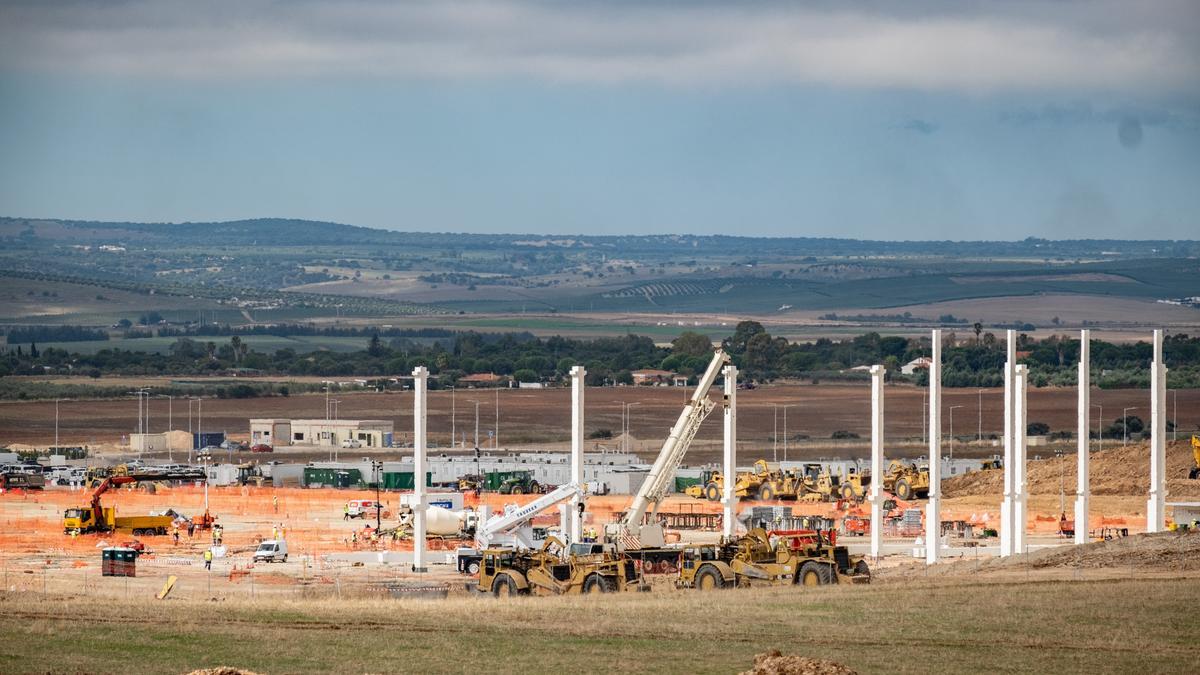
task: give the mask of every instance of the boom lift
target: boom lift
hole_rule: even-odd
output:
[[[665,441],[655,462],[625,515],[620,521],[606,527],[606,538],[620,548],[662,547],[665,543],[661,523],[643,523],[649,511],[652,520],[674,480],[674,476],[701,424],[717,405],[708,398],[708,393],[724,365],[730,362],[730,357],[717,348],[706,371],[700,379],[694,392]]]

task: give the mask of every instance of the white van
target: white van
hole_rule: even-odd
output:
[[[343,448],[361,448],[363,444],[360,440],[351,438],[347,438],[342,441],[341,446]]]
[[[288,552],[286,541],[282,540],[266,540],[261,542],[253,557],[255,562],[287,562]]]

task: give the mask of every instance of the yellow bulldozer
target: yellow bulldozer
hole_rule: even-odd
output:
[[[862,556],[850,556],[845,546],[837,546],[832,534],[815,531],[778,532],[774,543],[771,534],[761,528],[754,528],[744,536],[722,544],[695,545],[683,548],[681,568],[675,586],[701,590],[764,585],[798,585],[813,586],[837,583],[870,583],[870,569]]]
[[[649,590],[633,560],[610,553],[596,552],[576,553],[573,549],[566,549],[559,538],[551,536],[547,538],[540,550],[516,550],[508,548],[487,549],[483,551],[478,580],[467,584],[469,590],[501,597],[517,595],[550,595],[604,593],[632,590]]]

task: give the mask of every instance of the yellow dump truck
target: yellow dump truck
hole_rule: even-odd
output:
[[[172,526],[174,519],[170,516],[116,516],[113,508],[102,507],[100,519],[96,519],[96,512],[88,507],[66,509],[63,521],[64,532],[68,534],[73,533],[105,532],[114,531],[127,531],[136,536],[153,535],[166,535]]]

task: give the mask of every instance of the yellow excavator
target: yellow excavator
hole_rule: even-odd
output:
[[[1194,435],[1191,438],[1191,443],[1193,454],[1194,465],[1189,472],[1189,479],[1200,479],[1200,436]]]

